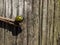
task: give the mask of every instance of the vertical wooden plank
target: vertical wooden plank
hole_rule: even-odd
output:
[[[28,45],[38,45],[38,36],[39,24],[39,11],[38,13],[39,9],[39,1],[37,0],[29,0],[25,1],[28,2],[27,5],[28,3],[27,8],[28,13],[27,11],[28,17],[28,28],[27,26],[28,30],[28,38],[27,36],[28,40]],[[36,4],[36,2],[37,2],[37,3]],[[25,4],[25,6],[26,6],[26,5]],[[36,19],[36,17],[37,17],[37,18]],[[37,24],[36,25],[36,23],[37,23]]]
[[[54,10],[55,12],[54,4],[54,0],[49,0],[48,3],[48,30],[47,41],[47,45],[49,44],[50,45],[54,45],[54,29],[55,27],[54,28],[55,21],[54,17],[55,19],[55,14]]]
[[[4,30],[5,29],[1,28],[3,24],[4,23],[0,22],[0,45],[4,45]],[[3,0],[0,0],[0,16],[3,16],[3,10],[4,12],[3,8],[4,4],[3,5]]]
[[[54,0],[51,0],[50,5],[51,3],[51,9],[50,13],[51,17],[51,24],[50,35],[50,44],[53,45],[54,43]]]
[[[39,33],[39,15],[40,17],[39,12],[39,2],[40,4],[39,0],[32,0],[32,12],[33,14],[31,18],[33,19],[30,21],[34,21],[32,23],[33,27],[33,31],[32,36],[33,34],[32,40],[34,44],[31,45],[39,45],[40,42],[38,42],[39,40],[38,35],[39,37],[38,33],[39,35],[38,31]]]
[[[27,45],[27,4],[26,0],[19,0],[19,13],[18,14],[23,16],[24,17],[24,21],[23,21],[21,26],[22,30],[22,32],[18,35],[17,40],[17,45]]]
[[[42,45],[46,45],[46,41],[47,41],[46,37],[47,29],[47,24],[46,26],[47,22],[47,19],[46,21],[47,17],[47,0],[43,0],[43,17],[42,21],[43,19],[42,28]]]
[[[27,45],[27,6],[28,2],[27,4],[26,0],[19,0],[19,13],[20,11],[19,15],[22,15],[24,17],[24,21],[23,21],[21,26],[22,30],[22,31],[18,36],[17,41],[17,45]],[[21,42],[21,43],[20,44],[20,42]]]
[[[5,37],[4,35],[5,41],[5,45],[13,45],[13,43],[11,43],[15,41],[13,41],[12,32],[9,31],[9,29],[3,29],[6,31],[4,33]],[[9,0],[4,0],[4,4],[5,8],[4,17],[6,17],[4,18],[9,17],[9,7],[8,9],[9,5]],[[10,27],[8,25],[4,23],[5,27],[4,25],[5,28],[8,27],[6,28]],[[11,4],[11,3],[10,2],[10,4]]]
[[[28,1],[27,6],[27,11],[28,19],[27,17],[28,20],[27,27],[28,25],[27,29],[27,33],[28,37],[27,38],[28,41],[27,42],[28,44],[26,45],[34,45],[34,33],[33,24],[33,20],[32,7],[32,0],[26,0],[27,3]]]
[[[17,45],[23,45],[24,39],[25,38],[24,35],[24,28],[22,27],[25,27],[21,25],[22,32],[19,33],[17,37]],[[23,4],[24,0],[18,0],[18,9],[17,7],[18,11],[17,9],[17,14],[23,16],[24,18],[23,10],[24,12],[23,7],[24,2]],[[25,25],[23,22],[21,23],[24,25]],[[20,30],[20,29],[19,28],[19,30]],[[25,45],[25,44],[24,43],[24,45]]]
[[[56,14],[56,30],[58,31],[57,34],[58,34],[57,37],[57,45],[60,45],[60,0],[57,0],[56,5],[56,12],[55,10]]]
[[[15,30],[14,26],[6,24],[5,22],[4,25],[5,30],[4,28],[5,31],[4,33],[5,37],[4,35],[5,41],[4,45],[16,45],[17,41],[16,43],[16,37],[12,35],[13,30]],[[16,9],[17,3],[16,5],[16,0],[11,1],[13,0],[4,0],[4,4],[5,8],[4,17],[6,18],[14,18],[13,15],[15,16],[16,14]],[[13,7],[10,6],[13,5]],[[11,11],[11,9],[12,9],[12,10]],[[12,13],[11,14],[11,12],[12,12]],[[10,17],[10,16],[11,16],[12,17]],[[15,31],[14,32],[15,34]]]
[[[27,8],[27,4],[28,4],[26,0],[23,0],[23,15],[24,19],[23,26],[23,34],[24,32],[23,36],[24,34],[23,38],[24,36],[23,41],[23,45],[27,45],[27,12],[28,14]]]

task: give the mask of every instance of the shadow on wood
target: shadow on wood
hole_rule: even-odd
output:
[[[11,31],[13,36],[17,36],[18,34],[22,32],[22,30],[19,24],[15,23],[16,24],[19,26],[15,26],[11,24],[1,21],[0,22],[0,28],[3,28],[9,30],[7,31]]]

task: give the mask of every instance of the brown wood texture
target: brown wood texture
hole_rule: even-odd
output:
[[[20,27],[16,27],[12,25],[5,22],[0,21],[0,45],[60,45],[60,0],[0,0],[0,16],[7,18],[12,19],[14,20],[17,15],[22,15],[24,18],[24,20],[21,25],[18,26]]]

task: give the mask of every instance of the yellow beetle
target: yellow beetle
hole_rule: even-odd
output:
[[[16,16],[15,21],[18,22],[22,22],[23,20],[23,16]]]

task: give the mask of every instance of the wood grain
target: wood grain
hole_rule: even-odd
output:
[[[22,26],[25,25],[24,22],[23,24],[21,27],[22,31],[22,32],[18,34],[17,39],[17,45],[23,45],[24,37],[24,27],[23,29],[24,26]],[[17,11],[17,15],[22,15],[23,17],[23,10],[24,12],[23,7],[23,3],[24,5],[23,1],[25,0],[18,0],[17,3],[18,4]],[[18,30],[20,30],[19,28]]]
[[[3,22],[0,21],[0,45],[59,45],[60,44],[59,39],[60,35],[59,37],[60,33],[60,0],[0,0],[0,16],[4,17],[5,18],[13,19],[14,20],[16,16],[21,15],[24,17],[24,21],[23,21],[22,25],[18,26],[20,27],[22,28],[15,27],[14,26],[7,23]],[[22,32],[21,30],[22,29]]]
[[[60,45],[60,27],[59,29],[60,25],[60,0],[55,0],[57,1],[56,4],[56,14],[55,12],[56,16],[56,24],[57,36],[56,35],[57,39],[56,38],[57,41],[57,45]]]
[[[33,38],[34,44],[32,45],[38,45],[40,43],[39,40],[39,27],[40,29],[39,24],[39,17],[40,19],[39,15],[40,17],[39,10],[39,2],[40,4],[39,0],[33,0],[35,1],[32,0],[32,10],[33,16],[32,14],[32,19],[33,23],[32,21],[33,29],[33,33],[34,31],[33,36],[34,34]]]
[[[0,45],[4,45],[4,29],[0,27]],[[3,0],[0,0],[0,16],[4,15],[3,14],[3,7],[4,3],[3,5]],[[4,27],[3,26],[3,23],[0,22],[0,26]]]
[[[42,45],[46,45],[46,41],[47,41],[46,37],[47,29],[47,15],[48,17],[47,12],[47,0],[43,0],[43,17],[42,21],[43,19],[42,26]]]
[[[27,40],[27,35],[28,37],[27,33],[28,29],[27,31],[27,23],[28,19],[27,18],[28,14],[27,16],[28,11],[27,8],[27,4],[26,0],[23,0],[23,13],[24,21],[22,26],[23,28],[23,38],[24,36],[23,41],[23,45],[27,45],[28,41]]]
[[[17,33],[14,30],[15,30],[13,26],[10,26],[8,24],[4,23],[5,26],[4,26],[6,29],[4,29],[4,40],[5,40],[5,42],[4,45],[16,45],[16,37],[12,35],[12,32],[14,31],[14,33]],[[10,18],[10,15],[12,10],[11,9],[12,8],[11,5],[13,5],[12,2],[16,2],[16,1],[12,1],[12,0],[4,0],[4,6],[6,7],[4,8],[5,10],[4,10],[5,12],[4,12],[4,16],[5,18]],[[11,15],[11,16],[13,16]],[[12,2],[11,1],[12,1]],[[16,15],[16,14],[15,14]],[[12,18],[12,17],[11,17]]]
[[[55,29],[54,24],[55,23],[54,20],[55,22],[54,16],[55,14],[54,9],[55,11],[54,6],[54,0],[50,0],[52,1],[48,1],[48,31],[47,35],[48,33],[47,38],[47,45],[53,45],[54,43],[54,27]]]
[[[33,21],[32,17],[33,19],[32,8],[32,0],[26,0],[27,4],[27,12],[28,10],[27,15],[28,15],[27,20],[28,18],[27,27],[27,33],[28,37],[27,35],[27,42],[28,40],[27,45],[34,45],[34,34],[33,25]]]

